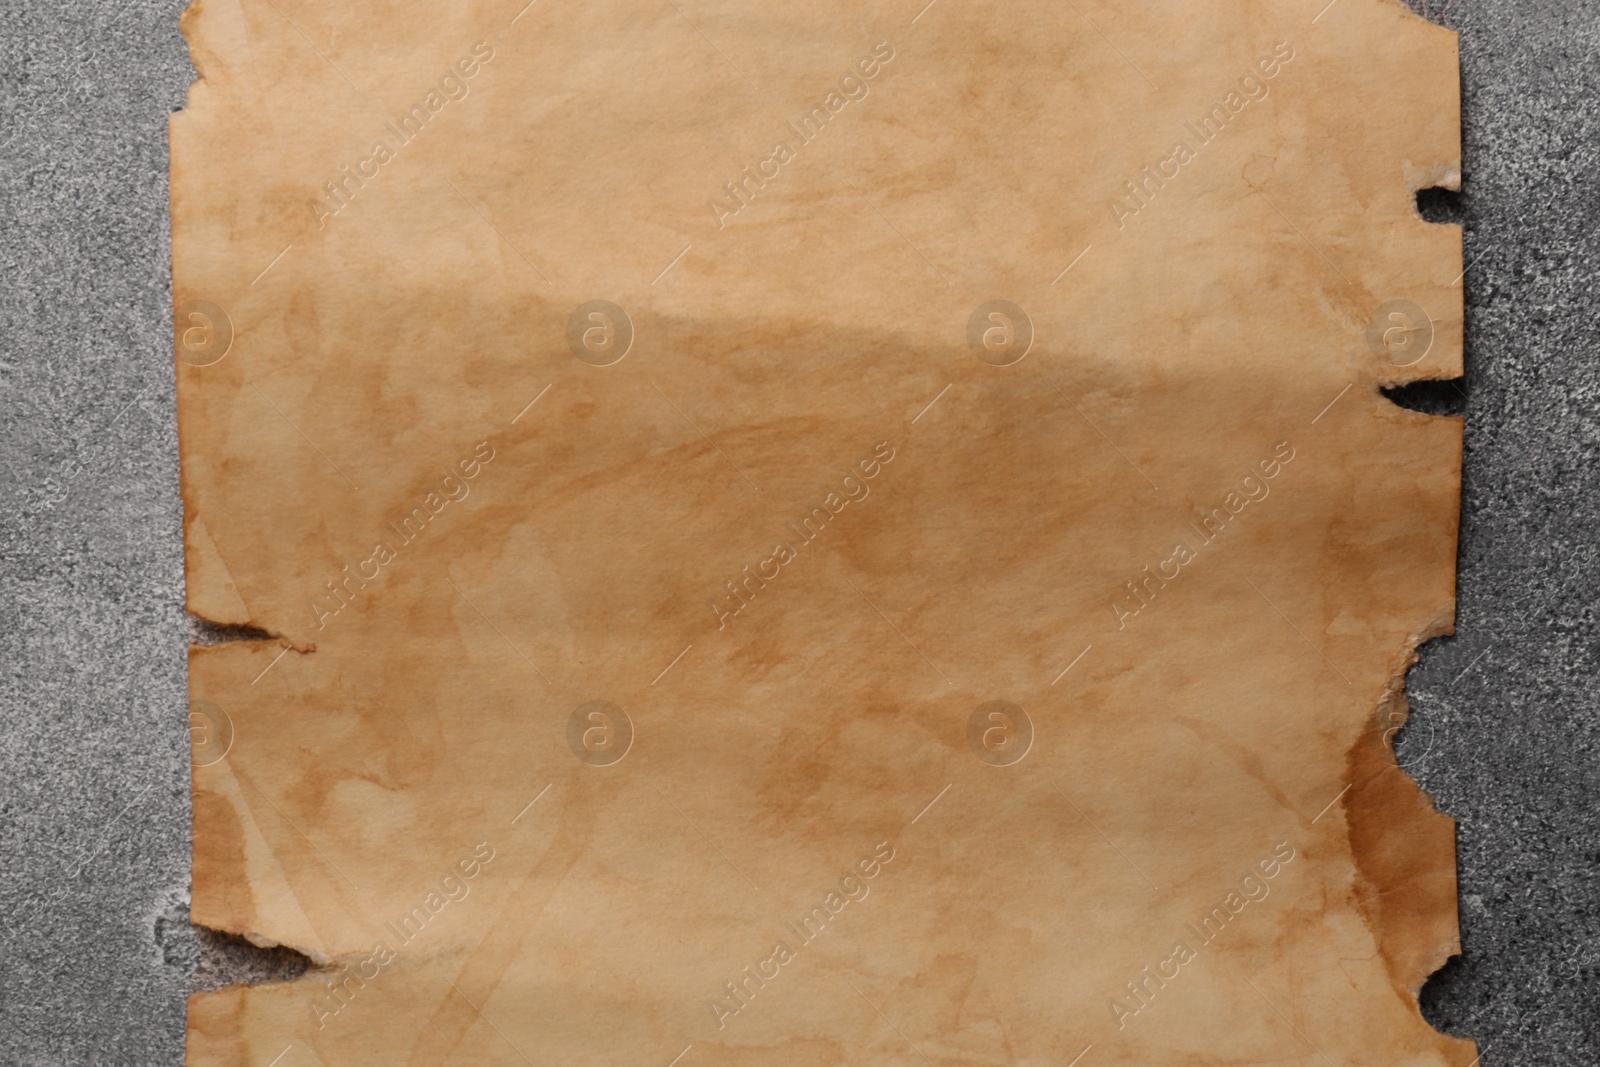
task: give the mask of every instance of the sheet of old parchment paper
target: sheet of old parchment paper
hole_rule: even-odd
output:
[[[1400,680],[1418,642],[1451,626],[1461,426],[1393,406],[1381,386],[1460,373],[1460,231],[1419,219],[1413,191],[1460,180],[1455,38],[1389,0],[787,2],[200,0],[182,22],[201,78],[172,122],[174,284],[190,610],[271,636],[194,650],[194,920],[306,952],[323,966],[295,982],[194,996],[188,1055],[203,1064],[925,1065],[1471,1064],[1475,1050],[1424,1023],[1414,993],[1457,946],[1452,827],[1394,764],[1388,741],[1405,714]]]

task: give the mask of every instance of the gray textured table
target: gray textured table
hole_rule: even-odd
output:
[[[189,801],[181,551],[170,325],[165,123],[193,77],[177,26],[180,0],[47,5],[6,0],[0,27],[0,708],[0,1060],[6,1063],[179,1063],[186,991],[250,975],[291,973],[299,963],[289,952],[259,955],[188,925]],[[1428,217],[1466,225],[1467,379],[1408,391],[1403,404],[1467,416],[1458,636],[1429,644],[1409,681],[1415,717],[1398,740],[1401,760],[1459,825],[1463,953],[1423,990],[1424,1012],[1438,1027],[1480,1040],[1484,1065],[1600,1065],[1600,719],[1596,708],[1600,418],[1596,236],[1600,212],[1600,4],[1592,0],[1433,0],[1427,13],[1461,31],[1465,122],[1464,192],[1423,197]]]

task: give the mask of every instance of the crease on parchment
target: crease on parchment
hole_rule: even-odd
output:
[[[300,900],[276,850],[263,834],[257,813],[269,806],[231,763],[225,760],[206,768],[204,787],[197,783],[193,795],[194,825],[205,827],[205,847],[193,850],[193,883],[206,885],[207,892],[194,894],[191,906],[192,922],[239,936],[262,948],[285,945],[310,958],[317,967],[327,967],[335,957]],[[268,894],[275,902],[269,918],[258,905],[257,898]]]

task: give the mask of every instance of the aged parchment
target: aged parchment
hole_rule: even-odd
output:
[[[1389,0],[924,3],[486,2],[458,5],[199,0],[182,23],[201,77],[172,123],[174,284],[190,610],[276,638],[194,650],[194,920],[307,952],[325,967],[295,982],[194,996],[188,1055],[201,1064],[1051,1065],[1473,1063],[1475,1050],[1421,1020],[1414,993],[1456,947],[1453,829],[1395,764],[1387,742],[1405,715],[1400,680],[1418,642],[1451,627],[1461,426],[1394,407],[1381,386],[1460,374],[1460,231],[1419,219],[1413,191],[1460,181],[1455,38]]]

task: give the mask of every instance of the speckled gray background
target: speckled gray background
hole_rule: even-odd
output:
[[[181,1062],[186,990],[247,974],[280,973],[294,961],[257,959],[222,938],[197,939],[187,920],[189,821],[182,575],[170,323],[165,123],[193,76],[176,26],[183,0],[95,0],[73,5],[2,1],[0,47],[0,1062],[24,1064]],[[1429,13],[1461,31],[1466,132],[1463,194],[1425,198],[1428,215],[1466,224],[1468,337],[1466,381],[1412,391],[1408,404],[1467,415],[1458,636],[1429,645],[1410,679],[1415,718],[1400,739],[1401,759],[1459,825],[1464,952],[1423,991],[1424,1012],[1441,1028],[1479,1038],[1487,1067],[1600,1064],[1600,729],[1596,708],[1596,539],[1600,534],[1596,244],[1600,215],[1600,5],[1592,0],[1432,0]]]

